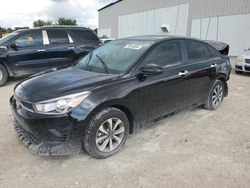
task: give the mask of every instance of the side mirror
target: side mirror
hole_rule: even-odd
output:
[[[14,41],[10,43],[12,44],[8,45],[15,50],[17,51],[18,49],[18,47]]]
[[[163,68],[160,66],[156,64],[148,64],[141,69],[142,74],[147,75],[157,75],[163,73]]]
[[[244,50],[245,52],[250,51],[250,48],[245,48]]]

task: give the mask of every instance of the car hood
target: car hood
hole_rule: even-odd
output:
[[[250,59],[250,51],[248,51],[243,54],[242,55],[243,58],[246,59]]]
[[[54,71],[44,74],[33,77],[21,83],[22,87],[29,91],[31,93],[41,96],[41,100],[45,100],[55,98],[62,96],[79,92],[88,91],[92,91],[92,90],[110,82],[118,77],[118,75],[104,74],[96,73],[82,70],[76,68],[70,67],[70,68]],[[36,100],[31,102],[37,102]]]

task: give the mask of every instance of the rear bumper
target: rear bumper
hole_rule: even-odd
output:
[[[14,127],[21,141],[34,153],[45,156],[52,155],[67,155],[81,152],[83,129],[82,123],[75,122],[71,120],[70,116],[50,117],[42,116],[34,113],[27,110],[21,106],[16,106],[16,101],[13,96],[10,100],[10,103],[14,120]]]

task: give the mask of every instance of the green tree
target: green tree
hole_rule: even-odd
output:
[[[77,21],[74,19],[60,18],[57,20],[57,25],[77,25]]]
[[[33,27],[36,27],[34,28],[39,27],[40,27],[48,25],[52,25],[52,22],[50,21],[46,21],[39,19],[33,22]]]
[[[0,33],[11,33],[13,30],[10,28],[6,28],[0,27]]]

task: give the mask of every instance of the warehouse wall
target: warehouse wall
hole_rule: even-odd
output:
[[[220,16],[240,14],[245,14],[250,13],[250,0],[152,0],[124,0],[120,2],[103,10],[99,11],[99,29],[111,29],[111,34],[113,38],[118,38],[118,24],[119,16],[125,15],[132,14],[145,11],[150,10],[174,6],[181,4],[189,4],[189,11],[187,31],[188,36],[192,35],[191,34],[191,25],[193,19],[213,17]]]
[[[187,19],[181,18],[186,21],[182,21],[179,27],[186,28],[186,35],[204,39],[220,40],[229,43],[231,47],[230,55],[238,55],[242,52],[244,48],[250,48],[249,26],[250,22],[249,17],[243,15],[250,14],[250,0],[124,0],[120,2],[100,11],[99,12],[99,25],[100,33],[104,35],[107,30],[111,38],[117,38],[130,35],[145,34],[165,34],[159,32],[159,23],[164,22],[164,15],[166,18],[166,22],[170,22],[172,28],[176,27],[172,23],[177,18],[168,13],[171,8],[169,7],[177,7],[180,5],[188,4],[188,15],[185,15]],[[150,15],[153,12],[160,12],[159,9],[167,11],[154,16]],[[142,24],[141,28],[147,28],[148,32],[144,32],[142,29],[138,28],[138,24]],[[149,23],[145,24],[145,16],[149,16]],[[174,17],[172,21],[167,19],[169,17]],[[180,33],[174,33],[169,34],[179,34]],[[180,32],[181,36],[184,32]]]
[[[229,44],[230,44],[230,55],[238,55],[242,53],[245,48],[249,48],[250,46],[250,14],[243,14],[239,15],[221,16],[208,18],[194,19],[192,22],[191,36],[197,38],[199,38],[205,40],[216,40],[225,42]]]
[[[179,35],[186,36],[187,33],[188,4],[184,4],[182,5],[174,6],[163,8],[145,11],[133,14],[119,16],[118,21],[118,38],[130,36],[143,35],[162,35],[166,34]],[[169,32],[164,32],[161,28],[161,26],[166,26]]]

